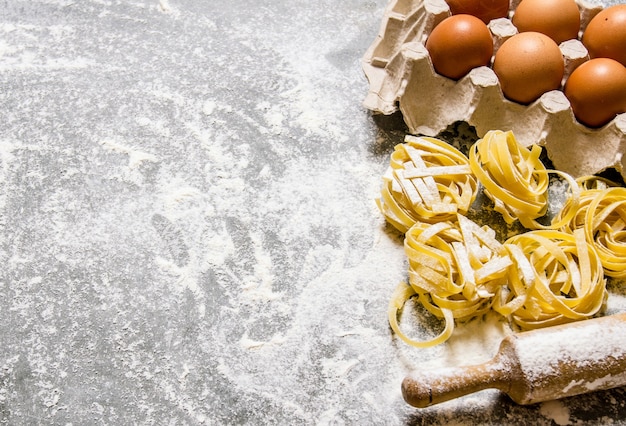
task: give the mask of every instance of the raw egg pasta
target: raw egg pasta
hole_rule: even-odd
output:
[[[499,300],[494,302],[494,309],[504,315],[510,315],[511,319],[523,330],[535,329],[589,318],[597,314],[603,307],[607,296],[606,283],[600,258],[592,245],[587,242],[583,229],[576,229],[573,234],[554,230],[534,230],[510,238],[504,244],[514,261],[509,271],[507,292],[502,292]]]
[[[455,219],[458,212],[465,214],[475,199],[477,190],[477,182],[471,171],[467,157],[447,143],[434,138],[407,135],[403,144],[398,144],[391,156],[390,166],[383,178],[381,196],[377,201],[379,208],[386,218],[395,228],[404,233],[418,221],[432,223]]]
[[[490,310],[494,297],[505,283],[506,277],[511,261],[503,245],[496,240],[494,231],[488,227],[482,227],[458,213],[456,220],[429,224],[420,221],[410,228],[405,235],[405,252],[408,258],[409,268],[409,286],[412,290],[401,290],[392,298],[389,311],[390,323],[394,331],[398,332],[397,314],[408,298],[417,295],[420,303],[432,314],[446,321],[446,327],[443,333],[433,340],[425,342],[415,342],[403,335],[398,334],[403,340],[414,346],[434,345],[446,340],[454,329],[454,319],[469,319],[480,315]]]
[[[378,204],[386,219],[405,234],[404,246],[408,261],[408,283],[400,283],[389,304],[388,314],[391,327],[398,337],[413,347],[428,347],[443,343],[452,335],[456,321],[477,317],[492,309],[504,316],[524,330],[544,327],[587,318],[598,314],[603,307],[607,296],[605,276],[622,277],[626,274],[626,200],[626,189],[605,178],[588,175],[575,180],[569,174],[554,170],[547,170],[540,160],[541,147],[526,148],[517,143],[512,132],[490,131],[470,148],[469,158],[441,140],[409,136],[394,150]],[[531,231],[512,237],[503,244],[496,239],[494,230],[487,225],[481,226],[464,216],[476,197],[477,181],[509,224],[517,220]],[[413,340],[400,329],[398,316],[408,300],[413,298],[446,325],[441,332],[429,340]],[[548,215],[549,173],[558,174],[567,184],[570,192],[560,211],[554,214],[549,225],[544,225],[535,220]]]
[[[606,276],[617,278],[626,278],[626,187],[607,187],[603,189],[591,189],[585,190],[581,193],[579,206],[576,208],[567,203],[564,206],[562,212],[573,210],[572,218],[562,229],[567,232],[573,232],[578,229],[583,229],[587,240],[592,243],[600,258]],[[603,181],[597,181],[603,185],[607,184]]]
[[[519,144],[515,139],[512,132],[494,131],[489,131],[485,136],[474,144],[470,150],[469,161],[473,172],[484,187],[485,192],[494,203],[494,209],[502,214],[507,224],[519,219],[523,225],[529,228],[534,228],[533,220],[542,216],[546,213],[548,205],[548,188],[549,180],[544,166],[539,159],[541,148],[535,145],[529,150]]]
[[[475,143],[470,150],[469,160],[472,171],[484,188],[485,194],[494,202],[494,210],[501,213],[506,223],[512,223],[517,220],[528,229],[557,229],[570,218],[564,216],[558,221],[554,221],[549,225],[543,225],[536,220],[546,214],[548,207],[548,197],[549,173],[557,174],[568,182],[572,193],[571,198],[573,203],[577,202],[579,189],[574,179],[566,173],[554,170],[548,171],[539,158],[542,150],[540,146],[534,145],[529,149],[518,143],[511,131],[504,132],[498,130],[487,132],[484,137]]]
[[[403,308],[406,302],[412,297],[416,295],[415,290],[405,282],[401,282],[394,292],[390,301],[388,311],[388,321],[394,333],[402,340],[409,345],[420,348],[425,348],[435,346],[444,342],[452,335],[454,328],[454,318],[451,310],[447,309],[441,309],[440,312],[444,319],[444,328],[441,333],[432,339],[423,341],[415,340],[409,337],[402,331],[398,322],[398,314]],[[419,295],[420,300],[423,296]]]
[[[618,183],[606,178],[600,176],[592,175],[586,175],[588,176],[583,176],[576,179],[577,184],[581,190],[602,189],[606,189],[610,187],[617,187],[621,186]]]

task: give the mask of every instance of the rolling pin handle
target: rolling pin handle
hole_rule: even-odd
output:
[[[404,379],[401,386],[402,394],[406,402],[414,407],[423,408],[482,390],[490,388],[495,388],[506,391],[510,385],[510,379],[509,372],[500,361],[499,356],[492,360],[480,365],[465,367],[451,367],[427,371],[413,372]]]

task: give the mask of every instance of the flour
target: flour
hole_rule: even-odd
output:
[[[160,11],[164,13],[171,14],[175,17],[179,17],[180,15],[180,11],[176,8],[172,6],[169,0],[159,0],[158,3],[158,7]]]
[[[128,164],[129,169],[134,169],[140,166],[144,161],[153,162],[157,162],[158,160],[154,155],[126,146],[118,142],[111,140],[105,140],[101,142],[104,147],[114,152],[122,153],[128,155],[129,159]]]
[[[564,404],[557,400],[558,401],[551,401],[542,403],[539,410],[542,415],[549,419],[553,420],[557,425],[562,426],[569,425],[570,421],[569,410]]]

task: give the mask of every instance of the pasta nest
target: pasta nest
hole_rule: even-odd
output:
[[[608,295],[606,283],[600,258],[593,246],[586,239],[584,229],[577,229],[572,233],[550,230],[539,230],[529,231],[509,238],[504,244],[513,261],[507,277],[507,285],[494,304],[494,310],[506,316],[510,315],[514,323],[524,330],[540,328],[589,318],[600,312],[604,305]]]
[[[544,225],[535,220],[547,214],[548,201],[549,173],[558,174],[568,182],[573,193],[573,197],[576,201],[578,188],[575,181],[568,174],[555,170],[547,170],[540,159],[542,148],[538,145],[532,145],[529,149],[519,144],[511,131],[492,130],[487,132],[484,137],[472,145],[469,154],[470,167],[480,183],[484,188],[484,193],[494,202],[494,210],[502,214],[505,221],[510,224],[518,220],[526,229],[556,229],[569,219],[564,217],[560,222],[553,222],[549,225]]]
[[[417,222],[434,223],[449,220],[455,220],[457,213],[466,214],[476,197],[478,184],[470,168],[468,158],[458,150],[445,142],[434,138],[407,135],[403,144],[398,144],[391,155],[390,166],[383,177],[381,196],[377,201],[378,206],[388,222],[403,233]]]
[[[626,188],[622,187],[595,187],[591,189],[586,189],[581,192],[579,206],[572,206],[569,199],[565,204],[561,212],[564,216],[572,211],[571,219],[562,229],[567,232],[573,232],[578,229],[583,229],[587,240],[592,243],[599,256],[606,275],[615,278],[626,278]]]
[[[435,224],[417,223],[406,232],[404,245],[409,264],[409,284],[403,283],[398,287],[390,305],[389,320],[394,330],[405,342],[418,347],[431,346],[447,339],[452,333],[454,326],[454,319],[469,319],[480,315],[490,310],[495,296],[506,282],[506,277],[511,261],[503,245],[496,240],[494,231],[488,227],[480,227],[474,222],[459,214],[454,222],[448,221]],[[426,309],[436,316],[445,319],[445,330],[436,338],[426,342],[417,342],[405,336],[399,329],[397,321],[397,314],[407,300],[416,295]]]

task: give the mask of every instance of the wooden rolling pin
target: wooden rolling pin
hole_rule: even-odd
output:
[[[474,366],[445,368],[428,371],[413,372],[405,378],[402,384],[402,391],[405,401],[413,406],[422,408],[485,389],[494,388],[506,392],[517,404],[529,404],[626,385],[626,313],[614,315],[509,335],[503,340],[495,357],[483,364]]]

